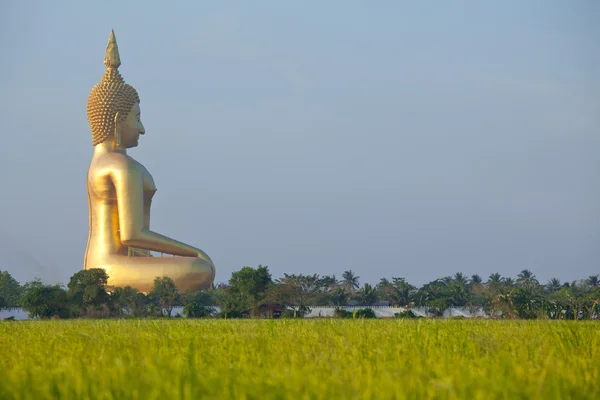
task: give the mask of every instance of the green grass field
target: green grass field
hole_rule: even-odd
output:
[[[254,399],[276,398],[307,399],[359,398],[364,399],[403,398],[534,399],[600,398],[600,324],[592,322],[532,321],[382,320],[75,320],[71,321],[32,321],[0,323],[0,399],[36,399],[53,398],[76,399],[186,399],[201,398]]]

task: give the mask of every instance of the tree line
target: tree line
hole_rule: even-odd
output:
[[[156,277],[151,292],[141,293],[132,287],[112,288],[107,287],[108,275],[104,269],[81,270],[73,275],[66,286],[45,284],[38,279],[21,285],[6,271],[0,271],[0,308],[22,308],[32,318],[62,318],[149,317],[172,316],[173,307],[183,307],[183,316],[191,318],[209,317],[228,318],[261,317],[302,317],[316,306],[337,306],[336,316],[349,316],[341,307],[349,305],[358,306],[386,305],[408,308],[397,317],[416,317],[407,309],[411,307],[424,307],[432,316],[441,316],[448,307],[466,307],[483,311],[488,315],[500,318],[600,319],[600,282],[599,275],[564,283],[555,277],[542,285],[530,270],[522,270],[516,278],[506,277],[494,272],[485,281],[478,275],[467,276],[461,272],[435,280],[416,288],[403,277],[382,278],[375,287],[367,283],[360,285],[360,277],[351,271],[345,271],[339,280],[335,275],[285,274],[277,279],[273,279],[268,267],[260,265],[255,268],[246,266],[233,273],[228,281],[206,291],[180,293],[169,276]],[[365,317],[375,316],[369,309],[358,312]]]

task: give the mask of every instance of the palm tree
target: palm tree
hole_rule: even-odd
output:
[[[516,288],[513,294],[512,299],[519,317],[526,319],[532,319],[538,317],[540,311],[543,305],[543,298],[537,294],[535,289],[533,286],[533,279],[520,287]]]
[[[524,269],[518,274],[517,279],[517,283],[522,286],[538,285],[539,283],[535,277],[535,275],[528,269]]]
[[[487,284],[490,285],[495,286],[499,286],[502,282],[502,278],[500,274],[498,273],[492,273],[488,279]]]
[[[449,276],[445,276],[445,277],[438,279],[438,281],[445,285],[447,285],[451,283],[453,279],[453,278]]]
[[[545,284],[547,290],[551,292],[555,292],[561,289],[562,287],[562,285],[559,279],[555,278],[551,278],[553,279],[550,279],[546,285]]]
[[[586,280],[587,285],[591,287],[592,289],[597,287],[600,286],[600,282],[599,275],[591,275],[593,276],[589,276]]]
[[[352,291],[359,288],[359,279],[360,277],[355,275],[353,271],[349,270],[344,272],[342,275],[343,283],[347,290]]]
[[[461,272],[456,272],[453,278],[454,281],[458,283],[462,283],[466,284],[468,280],[466,276]]]
[[[378,283],[376,287],[379,289],[382,289],[387,287],[392,284],[390,282],[387,278],[381,278],[379,283]]]
[[[393,301],[400,306],[406,306],[410,304],[414,300],[414,296],[416,291],[415,287],[407,282],[405,278],[401,278],[393,277],[393,289],[394,287],[393,296]]]
[[[356,292],[360,300],[361,305],[365,305],[368,306],[373,304],[377,302],[377,294],[376,289],[366,282],[363,287]]]
[[[469,295],[470,293],[465,283],[461,281],[455,281],[445,287],[443,292],[443,296],[446,297],[450,305],[457,306],[462,306],[466,305],[469,299]]]
[[[513,287],[515,286],[515,282],[513,278],[509,277],[503,279],[504,285],[508,287]]]

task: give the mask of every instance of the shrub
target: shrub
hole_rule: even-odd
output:
[[[360,318],[371,319],[376,318],[376,315],[373,309],[370,308],[358,309],[351,311],[344,310],[340,308],[336,308],[334,312],[334,317],[338,318],[347,319],[356,319]]]
[[[215,315],[216,318],[226,319],[230,319],[247,318],[249,317],[248,313],[246,313],[234,310],[229,310],[231,311],[222,311]]]
[[[291,310],[287,310],[280,312],[278,317],[280,318],[287,319],[302,318],[304,317],[304,313],[299,311]]]
[[[411,311],[412,310],[408,310],[398,313],[396,313],[394,314],[395,318],[408,319],[412,319],[423,318],[422,316],[418,316]]]

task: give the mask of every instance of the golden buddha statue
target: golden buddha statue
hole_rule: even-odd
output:
[[[146,133],[140,119],[139,97],[137,91],[125,82],[118,70],[121,63],[114,32],[111,30],[104,63],[107,69],[102,79],[91,91],[87,105],[87,117],[91,129],[94,152],[87,176],[87,185],[89,204],[89,235],[83,269],[104,268],[109,276],[108,285],[114,287],[132,286],[142,292],[150,291],[157,276],[170,276],[179,290],[197,290],[210,287],[214,279],[215,269],[212,260],[201,250],[150,230],[150,215],[151,201],[156,189],[153,178],[144,166],[127,154],[127,149],[138,145],[139,136]],[[158,252],[172,256],[153,257],[149,251]]]

